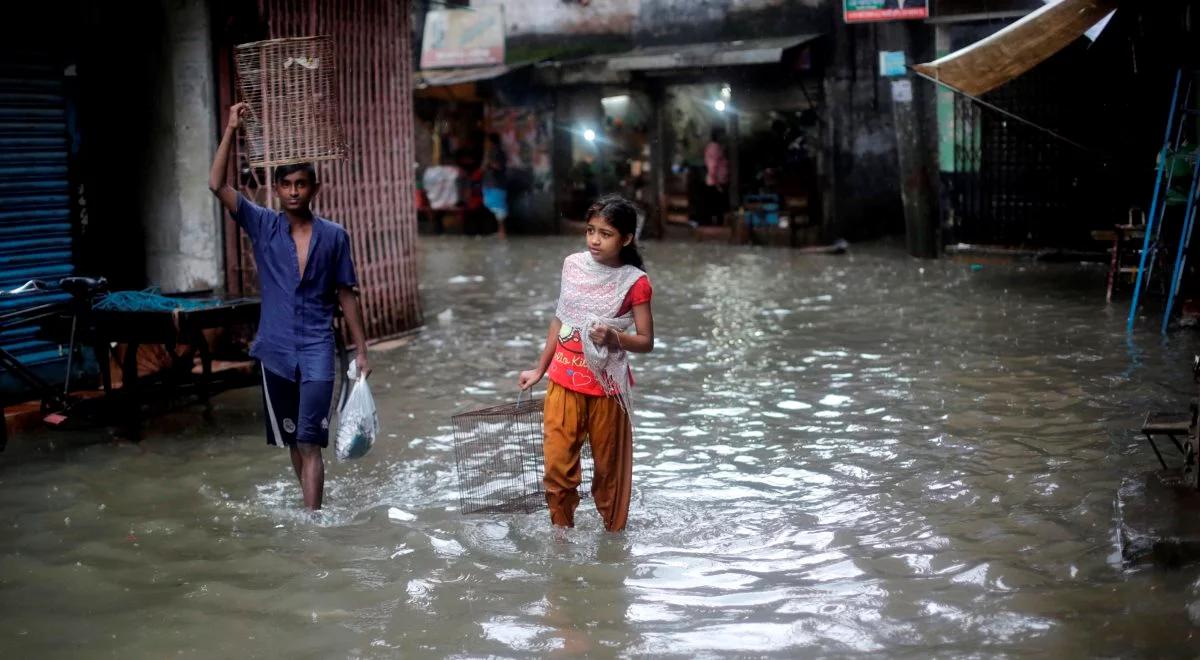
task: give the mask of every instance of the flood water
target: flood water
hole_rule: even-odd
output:
[[[155,420],[140,447],[103,442],[103,432],[18,436],[0,458],[0,651],[6,657],[524,657],[552,655],[709,657],[886,655],[894,657],[1168,655],[1191,654],[1200,621],[1200,569],[1122,568],[1114,532],[1114,497],[1121,480],[1157,464],[1135,432],[1146,409],[1184,408],[1192,393],[1190,358],[1200,345],[1186,330],[1165,343],[1151,330],[1126,341],[1123,304],[1105,307],[1102,266],[917,262],[887,247],[856,248],[847,256],[806,256],[787,251],[676,243],[648,245],[647,262],[655,289],[656,351],[633,359],[637,376],[634,499],[627,533],[607,536],[586,498],[567,543],[555,542],[547,514],[462,516],[458,512],[450,414],[514,399],[516,373],[534,363],[553,312],[561,258],[583,244],[569,238],[482,240],[446,238],[423,241],[423,294],[428,324],[408,345],[373,357],[384,435],[366,459],[329,464],[326,510],[315,519],[299,511],[300,494],[285,454],[265,446],[257,390],[225,393],[210,424],[192,407]]]

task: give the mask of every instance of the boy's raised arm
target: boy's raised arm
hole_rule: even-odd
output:
[[[247,103],[237,103],[230,108],[228,122],[215,155],[210,173],[209,188],[218,198],[226,210],[233,214],[237,212],[238,192],[227,182],[228,161],[235,133],[240,126],[241,118],[247,107]]]

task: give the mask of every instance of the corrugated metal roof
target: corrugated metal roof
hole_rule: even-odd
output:
[[[714,42],[654,47],[635,50],[629,53],[609,58],[608,66],[612,69],[629,71],[734,66],[775,63],[780,61],[785,50],[810,42],[823,35],[820,34],[806,34],[794,36],[724,42]]]
[[[529,64],[519,64],[517,65],[497,65],[493,66],[422,70],[417,72],[415,84],[418,89],[452,85],[494,79],[528,65]]]

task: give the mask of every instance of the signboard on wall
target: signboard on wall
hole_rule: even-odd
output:
[[[452,67],[462,67],[504,64],[505,54],[505,32],[502,5],[465,9],[429,11],[426,15],[423,35],[420,68],[425,69]]]
[[[930,0],[843,0],[844,18],[847,23],[874,22],[898,20],[928,19],[929,14],[928,5]]]
[[[879,51],[879,65],[880,75],[884,77],[896,77],[906,75],[906,55],[904,51]]]

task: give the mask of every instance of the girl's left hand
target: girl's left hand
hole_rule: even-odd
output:
[[[617,348],[617,334],[614,328],[604,325],[595,325],[589,332],[589,338],[596,346],[606,346],[612,348]]]

